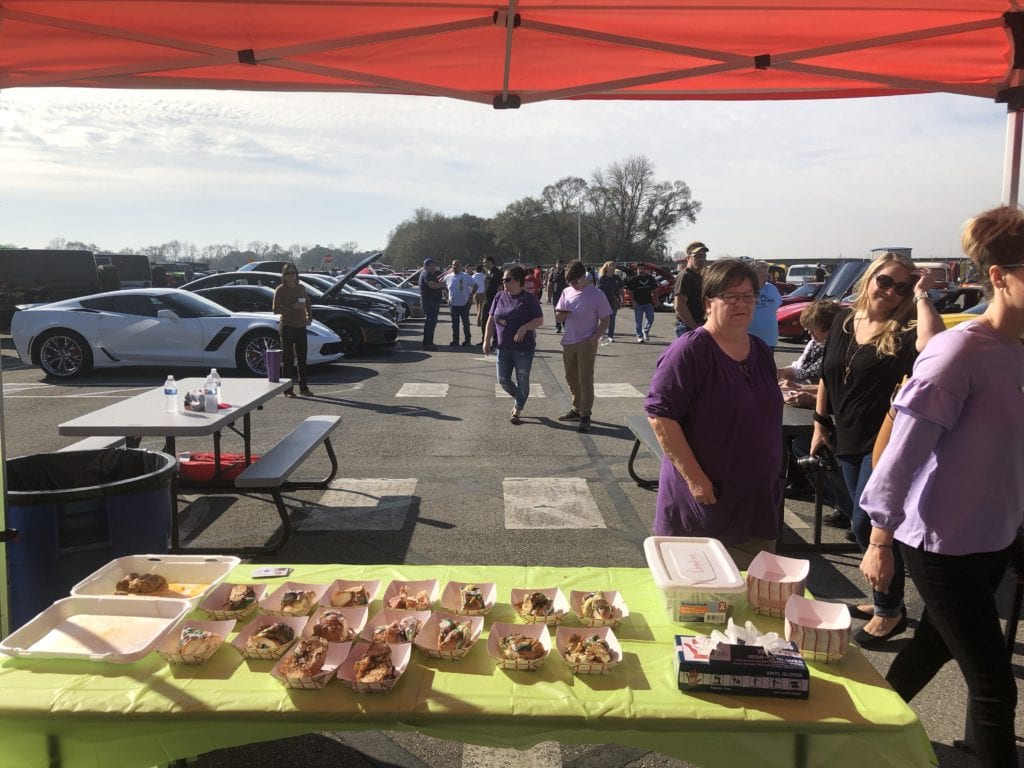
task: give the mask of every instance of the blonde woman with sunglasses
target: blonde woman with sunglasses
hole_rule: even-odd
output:
[[[932,282],[927,272],[918,271],[910,258],[890,251],[874,259],[856,286],[853,306],[835,317],[825,348],[823,374],[817,392],[811,455],[827,444],[834,452],[853,502],[852,531],[861,551],[868,549],[871,524],[859,501],[871,472],[872,449],[897,385],[910,372],[919,351],[945,327],[927,294]],[[872,604],[850,606],[853,617],[867,620],[854,637],[864,647],[876,646],[907,630],[907,618],[903,600],[904,584],[903,563],[899,560],[893,580],[885,592],[874,590]]]

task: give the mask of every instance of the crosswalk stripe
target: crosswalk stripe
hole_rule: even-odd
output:
[[[531,383],[530,388],[530,399],[539,398],[545,398],[546,396],[542,385]],[[495,384],[495,397],[500,398],[507,398],[510,396],[497,384]]]
[[[506,529],[583,529],[606,528],[605,523],[584,478],[520,478],[510,477],[503,480],[503,488]]]
[[[292,516],[294,528],[299,531],[386,530],[402,530],[414,501],[417,478],[398,479],[388,478],[335,478],[317,502],[294,511]]]
[[[516,768],[561,768],[562,764],[561,748],[556,741],[542,742],[527,750],[520,750],[505,748],[494,748],[468,744],[464,744],[462,752],[462,768],[505,768],[505,766],[516,766]]]
[[[641,392],[631,384],[627,383],[594,383],[594,394],[595,398],[644,398],[645,394]]]
[[[396,394],[396,397],[408,397],[441,398],[446,397],[449,387],[447,383],[414,383],[408,382],[403,384]]]

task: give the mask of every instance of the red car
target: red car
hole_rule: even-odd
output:
[[[666,310],[672,306],[675,277],[672,272],[663,266],[651,263],[643,263],[648,271],[657,279],[659,284],[654,294],[654,306],[656,311]],[[616,264],[616,268],[624,283],[637,274],[637,263]],[[632,306],[632,297],[629,289],[623,289],[623,307]]]

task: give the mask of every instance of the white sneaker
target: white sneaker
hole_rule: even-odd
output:
[[[644,339],[643,336],[637,336],[636,339],[637,343],[644,343]]]
[[[649,333],[645,331],[643,334],[643,338],[645,342],[648,342],[649,340]]]

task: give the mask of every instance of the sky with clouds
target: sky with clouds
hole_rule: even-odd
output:
[[[916,257],[959,257],[959,231],[966,217],[999,203],[1006,124],[1005,107],[980,99],[942,95],[806,102],[663,102],[585,101],[531,104],[513,112],[437,98],[356,95],[63,89],[14,89],[0,92],[0,242],[39,248],[56,236],[118,250],[180,240],[201,246],[218,243],[339,244],[355,240],[361,249],[384,248],[390,231],[420,206],[449,215],[468,213],[488,217],[566,175],[590,176],[591,171],[639,153],[652,159],[659,180],[684,180],[704,206],[695,224],[676,229],[671,240],[676,251],[695,238],[707,242],[713,254],[772,259],[859,256],[878,246],[912,246]]]

